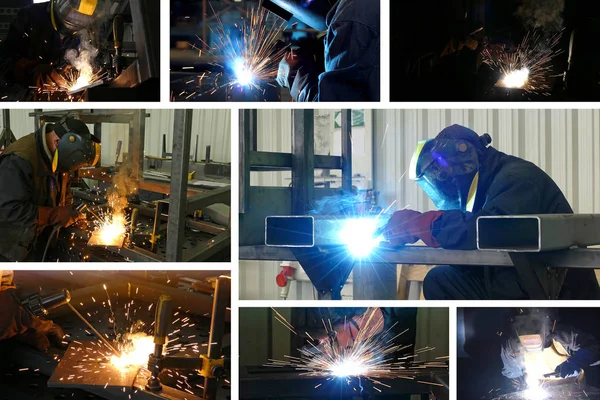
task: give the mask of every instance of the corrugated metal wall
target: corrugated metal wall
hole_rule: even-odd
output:
[[[419,187],[403,175],[407,169],[417,141],[433,137],[445,127],[455,123],[467,126],[480,134],[489,133],[493,139],[492,145],[499,150],[531,161],[547,172],[557,183],[564,192],[577,213],[600,213],[600,110],[457,110],[376,110],[373,116],[373,143],[374,185],[380,192],[380,205],[385,207],[397,199],[396,207],[408,206],[423,211],[433,209],[433,205]],[[243,262],[240,268],[240,299],[276,299],[278,291],[275,285],[275,277],[279,270],[278,262]],[[267,118],[259,118],[259,149],[267,151],[291,151],[290,137],[291,115],[289,111],[271,110],[260,111]],[[297,282],[301,287],[290,292],[290,298],[312,298],[311,292],[305,287],[309,284]],[[274,182],[286,183],[276,174],[269,178],[266,173],[260,178],[256,177],[251,183],[265,185]]]
[[[198,139],[199,159],[203,158],[206,145],[211,145],[211,158],[218,162],[231,162],[231,110],[221,109],[223,110],[194,110],[192,130],[192,152],[196,143],[196,135]],[[146,121],[145,140],[145,155],[162,156],[162,135],[167,134],[167,152],[171,152],[172,146],[172,137],[174,118],[174,110],[151,109],[146,111],[151,115]],[[118,141],[123,141],[122,153],[127,152],[128,139],[128,126],[124,124],[103,124],[102,165],[113,165]],[[18,139],[34,131],[34,119],[28,115],[34,110],[11,110],[11,128]],[[3,123],[0,118],[0,129],[3,129]],[[93,132],[93,125],[89,129]]]
[[[387,206],[397,199],[396,208],[409,207],[423,211],[433,209],[433,205],[416,184],[403,175],[408,168],[417,141],[434,137],[444,128],[453,124],[465,125],[480,134],[489,133],[493,139],[492,146],[499,150],[528,160],[539,166],[553,178],[563,191],[577,213],[600,213],[600,110],[456,110],[380,110],[375,113],[374,140],[375,187],[381,192],[380,205]]]

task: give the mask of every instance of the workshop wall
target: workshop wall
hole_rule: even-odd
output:
[[[223,109],[210,110],[193,110],[191,151],[195,151],[196,141],[198,142],[198,159],[204,159],[206,145],[211,145],[211,158],[218,162],[231,162],[231,111]],[[174,114],[174,110],[151,109],[146,111],[151,115],[146,121],[145,142],[145,155],[162,156],[162,140],[163,134],[167,134],[167,152],[172,152]],[[121,153],[128,152],[128,126],[124,124],[103,124],[102,165],[114,165],[117,144],[120,139],[123,143]],[[11,120],[11,128],[17,139],[34,131],[34,119],[28,115],[34,110],[11,110],[10,114]],[[3,129],[3,123],[0,117],[0,129]],[[93,126],[89,125],[90,129],[93,133]]]
[[[380,191],[380,206],[385,207],[397,199],[396,208],[408,207],[422,211],[434,209],[433,205],[416,184],[403,175],[408,168],[417,141],[435,137],[443,128],[453,124],[465,125],[480,134],[489,133],[493,139],[492,144],[497,150],[529,160],[540,167],[553,178],[563,191],[577,213],[600,213],[600,139],[598,135],[600,128],[600,110],[457,110],[376,110],[374,120],[374,179],[376,189]]]

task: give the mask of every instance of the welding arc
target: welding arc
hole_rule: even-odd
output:
[[[108,348],[112,350],[114,354],[120,357],[120,352],[114,348],[109,341],[94,328],[87,320],[83,315],[79,313],[71,303],[67,303],[67,304],[76,315],[91,329],[94,333]]]

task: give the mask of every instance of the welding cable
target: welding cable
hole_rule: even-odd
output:
[[[41,262],[44,262],[46,257],[46,255],[53,237],[58,231],[61,227],[61,226],[62,225],[58,224],[56,225],[55,225],[50,235],[46,244],[44,252],[42,257]]]

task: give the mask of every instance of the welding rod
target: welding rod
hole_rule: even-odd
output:
[[[87,321],[83,315],[78,312],[70,302],[67,304],[76,315],[85,323],[102,342],[118,356],[120,356],[120,352],[116,350],[106,338],[102,335]]]

